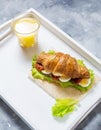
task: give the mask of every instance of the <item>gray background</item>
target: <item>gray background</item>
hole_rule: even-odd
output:
[[[98,0],[0,0],[0,24],[4,23],[5,22],[15,16],[16,14],[21,13],[25,11],[30,8],[34,8],[51,21],[77,41],[80,44],[100,59],[101,59],[101,0],[97,1]],[[7,105],[1,100],[0,101],[0,130],[30,130],[20,119],[13,111],[9,109]],[[99,104],[95,110],[80,124],[76,130],[101,130],[101,104]]]

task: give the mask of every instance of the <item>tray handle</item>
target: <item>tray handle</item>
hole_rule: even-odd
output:
[[[3,40],[12,33],[12,29],[10,28],[7,29],[7,30],[3,32],[0,36],[0,42]]]

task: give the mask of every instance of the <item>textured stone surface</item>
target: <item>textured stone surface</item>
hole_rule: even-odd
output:
[[[72,37],[96,56],[101,59],[101,10],[101,0],[97,1],[98,0],[18,0],[0,0],[0,24],[1,24],[10,19],[17,14],[22,12],[30,8],[34,8],[51,21],[67,33]],[[8,108],[7,105],[0,101],[0,130],[30,130],[19,118],[19,117]],[[80,124],[76,130],[101,130],[101,104],[99,104],[99,106]]]
[[[0,130],[31,130],[17,115],[3,102],[0,98]]]

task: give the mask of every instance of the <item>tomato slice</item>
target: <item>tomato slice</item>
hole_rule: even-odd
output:
[[[59,80],[59,76],[56,76],[52,75],[52,78],[55,80]]]
[[[36,63],[35,68],[39,71],[40,71],[44,70],[44,66],[43,68],[42,64]]]
[[[77,84],[83,79],[79,78],[75,78],[77,79],[72,79],[72,83],[73,82]]]

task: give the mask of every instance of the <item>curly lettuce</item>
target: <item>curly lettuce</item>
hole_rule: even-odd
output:
[[[65,98],[63,99],[56,99],[56,103],[55,104],[52,108],[52,115],[58,117],[63,117],[65,115],[70,113],[74,111],[76,106],[78,102],[77,100],[69,98]]]

